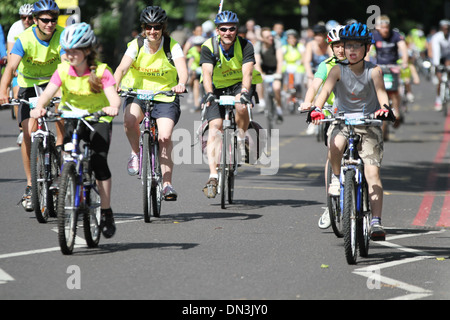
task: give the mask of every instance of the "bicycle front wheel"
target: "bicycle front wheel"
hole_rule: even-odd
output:
[[[46,167],[49,168],[50,155],[45,160],[45,152],[42,137],[35,137],[31,146],[30,159],[30,165],[32,185],[32,197],[31,197],[36,218],[41,223],[46,223],[48,219],[50,210],[53,210],[53,198],[49,189],[49,182],[47,179],[47,172]]]
[[[87,243],[88,247],[94,248],[98,246],[100,240],[101,234],[100,226],[101,218],[101,201],[95,178],[92,175],[92,184],[88,188],[87,196],[88,194],[86,206],[83,217],[83,224],[85,239]]]
[[[368,195],[368,188],[367,183],[368,182],[364,181],[362,191],[362,202],[364,206],[362,209],[362,215],[358,219],[358,243],[360,255],[362,257],[368,257],[370,238],[370,224],[372,217]]]
[[[223,135],[222,142],[221,161],[219,169],[219,190],[221,197],[221,208],[225,210],[226,195],[227,177],[227,170],[228,148],[227,134],[226,130],[224,130]]]
[[[79,192],[77,184],[76,164],[73,162],[67,162],[64,166],[61,176],[57,208],[58,228],[58,235],[59,243],[62,253],[66,255],[72,253],[75,243],[77,223],[78,209],[76,206],[76,201],[77,193]]]
[[[352,170],[345,171],[344,192],[343,224],[344,234],[344,247],[346,259],[348,264],[356,264],[357,256],[357,234],[356,211],[356,203],[355,176],[355,172]]]
[[[163,192],[162,185],[163,187],[162,180],[162,174],[160,165],[159,154],[159,145],[156,140],[152,149],[153,151],[153,169],[154,173],[153,182],[151,186],[151,196],[153,215],[155,217],[160,217],[162,201],[162,190]]]
[[[145,132],[142,137],[142,173],[141,177],[143,186],[143,206],[144,220],[146,223],[150,223],[151,205],[152,200],[151,197],[151,190],[152,180],[151,165],[150,142],[150,134],[147,132]]]
[[[338,197],[329,195],[327,190],[327,204],[329,212],[331,225],[333,230],[335,234],[338,238],[343,238],[343,222],[341,210],[340,205],[340,198]],[[331,180],[332,174],[332,170],[331,166],[327,160],[326,167],[327,165],[327,183],[329,184]],[[328,187],[326,185],[326,190]]]

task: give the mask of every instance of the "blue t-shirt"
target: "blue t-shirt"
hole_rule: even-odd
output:
[[[15,43],[11,51],[11,54],[15,54],[20,56],[23,57],[25,53],[23,47],[22,42],[21,44],[20,38],[18,38]],[[33,32],[37,41],[44,46],[48,47],[49,46],[49,42],[43,41],[38,38],[36,34],[36,27],[33,27]],[[64,53],[65,55],[65,50],[61,48],[60,53],[61,57]]]
[[[398,32],[392,29],[388,38],[383,38],[380,33],[375,30],[373,33],[373,37],[375,41],[376,52],[377,58],[377,64],[383,65],[390,64],[397,64],[397,60],[399,59],[398,48],[398,42],[404,40],[404,37]]]

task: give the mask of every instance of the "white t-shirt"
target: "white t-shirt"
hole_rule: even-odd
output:
[[[8,33],[7,38],[7,42],[15,43],[19,35],[25,30],[23,24],[21,20],[18,20],[12,25]]]
[[[447,38],[445,38],[444,32],[440,31],[431,37],[431,43],[433,56],[433,60],[432,61],[433,65],[438,66],[440,63],[440,59],[445,57],[446,59],[450,59],[450,32]]]
[[[184,56],[183,50],[182,50],[181,46],[177,43],[171,50],[172,58],[174,61],[179,58]],[[125,55],[129,56],[132,60],[136,60],[138,52],[135,46],[129,46],[125,53]],[[145,38],[144,43],[142,49],[143,49],[145,53],[151,54],[149,48],[149,41]],[[165,38],[164,36],[157,51],[158,53],[163,47],[163,45]]]

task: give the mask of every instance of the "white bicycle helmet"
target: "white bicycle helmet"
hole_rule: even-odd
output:
[[[343,27],[345,26],[339,25],[330,30],[327,35],[327,43],[330,44],[340,41],[340,31],[345,28]]]
[[[19,15],[23,16],[27,16],[32,15],[33,9],[33,4],[23,4],[19,9]]]
[[[71,49],[76,49],[85,48],[90,46],[96,43],[96,38],[92,29],[89,24],[82,22],[84,23],[76,23],[69,26],[65,28],[61,35],[60,42],[61,46],[64,50]]]

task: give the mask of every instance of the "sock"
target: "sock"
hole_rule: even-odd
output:
[[[370,225],[374,225],[372,224],[379,222],[377,223],[381,224],[381,218],[379,217],[373,217],[371,221]]]
[[[210,174],[209,178],[213,178],[218,179],[218,174]]]

